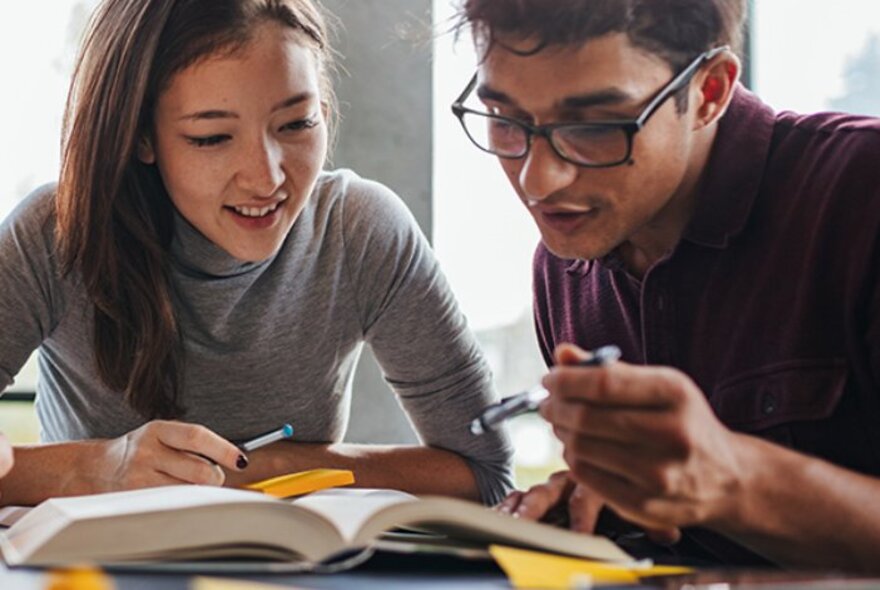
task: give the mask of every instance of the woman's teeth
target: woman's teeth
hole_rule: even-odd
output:
[[[275,211],[281,203],[279,202],[272,205],[260,208],[252,207],[239,207],[237,206],[233,207],[234,211],[242,216],[251,217],[263,217]]]

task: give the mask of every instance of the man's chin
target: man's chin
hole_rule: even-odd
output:
[[[602,244],[588,243],[575,243],[567,241],[562,242],[542,237],[542,243],[553,255],[561,259],[574,260],[574,259],[587,260],[591,260],[601,258],[613,251],[615,247]]]

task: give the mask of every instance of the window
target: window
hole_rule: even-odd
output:
[[[60,156],[60,134],[64,105],[78,44],[89,15],[98,0],[54,0],[50,7],[39,2],[18,2],[0,22],[0,53],[4,75],[4,91],[0,94],[0,219],[5,218],[24,197],[38,187],[57,178]],[[36,363],[33,357],[18,376],[10,391],[33,391],[36,383]]]
[[[837,0],[832,4],[818,0],[753,0],[752,15],[752,69],[755,90],[762,99],[777,110],[792,110],[803,113],[830,110],[880,116],[880,4],[874,0]]]
[[[442,35],[435,40],[434,79],[434,247],[446,274],[486,354],[493,371],[497,388],[503,397],[537,384],[547,370],[537,347],[531,309],[531,257],[540,239],[537,228],[511,188],[495,157],[481,152],[470,143],[450,111],[450,105],[467,83],[476,67],[476,59],[469,38],[463,37],[456,43],[451,35]],[[544,480],[551,471],[562,468],[560,447],[547,425],[536,414],[515,419],[510,424],[516,450],[515,462],[518,485],[523,486]],[[449,0],[435,0],[435,21],[441,28],[454,13]]]

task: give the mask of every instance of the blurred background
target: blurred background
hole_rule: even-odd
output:
[[[449,0],[324,0],[324,4],[339,17],[337,48],[343,56],[339,87],[343,120],[333,165],[351,167],[363,175],[386,183],[403,196],[434,245],[439,259],[491,363],[499,391],[505,396],[535,384],[546,370],[536,345],[531,313],[530,260],[539,237],[526,212],[520,206],[493,158],[471,147],[448,108],[469,79],[476,64],[467,34],[457,41],[449,34],[431,34],[448,29],[454,9]],[[875,0],[836,0],[833,11],[825,0],[756,0],[752,1],[745,82],[776,110],[814,111],[831,109],[880,116],[880,3]],[[19,2],[4,7],[0,27],[0,65],[5,91],[0,94],[0,217],[4,218],[29,191],[57,177],[61,118],[70,74],[80,37],[96,0],[53,0],[52,4]],[[370,356],[366,354],[356,377],[349,440],[384,442],[416,440]],[[525,487],[561,467],[559,448],[546,426],[533,415],[513,421],[518,486]],[[0,399],[0,429],[16,442],[35,442],[39,435],[31,401],[37,377],[33,360],[17,374],[16,383]]]

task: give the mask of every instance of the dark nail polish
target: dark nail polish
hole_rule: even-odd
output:
[[[236,465],[238,469],[242,470],[248,467],[249,463],[249,462],[246,456],[242,454],[243,455],[239,455],[237,460]]]

